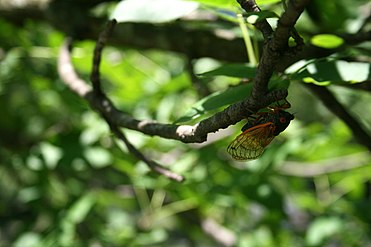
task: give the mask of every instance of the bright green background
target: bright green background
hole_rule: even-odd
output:
[[[260,159],[248,163],[234,162],[226,152],[227,145],[239,132],[242,123],[214,135],[206,145],[194,145],[148,136],[132,131],[124,131],[133,144],[151,158],[186,177],[185,183],[177,183],[150,172],[145,164],[136,160],[110,133],[106,123],[60,81],[56,71],[56,60],[64,36],[45,23],[29,21],[21,29],[0,19],[0,174],[0,246],[32,247],[37,246],[224,246],[207,233],[212,232],[224,240],[231,239],[235,246],[354,246],[371,246],[371,198],[370,194],[371,160],[366,148],[356,142],[347,126],[324,108],[318,100],[309,93],[299,80],[320,85],[331,85],[331,89],[350,112],[369,130],[371,125],[370,93],[343,88],[339,86],[370,79],[370,65],[366,63],[347,63],[341,59],[370,55],[370,46],[348,47],[330,58],[301,62],[309,66],[290,70],[289,100],[296,118],[285,132],[275,139]],[[252,77],[255,69],[247,65],[227,65],[207,58],[196,61],[197,72],[213,92],[211,96],[201,99],[193,88],[185,59],[177,54],[157,51],[145,51],[107,47],[104,51],[102,72],[105,91],[118,107],[141,119],[154,119],[164,123],[187,120],[193,123],[244,97],[251,90],[248,84],[237,86],[239,76]],[[317,36],[313,34],[350,31],[347,21],[362,21],[356,14],[357,7],[368,1],[353,1],[351,9],[347,1],[317,3],[317,11],[321,17],[315,23],[307,12],[298,24],[298,29],[308,43],[329,48],[342,44],[333,35]],[[83,41],[75,44],[72,61],[83,78],[89,78],[94,41]],[[336,167],[351,164],[359,167],[339,172],[312,177],[306,169],[314,167],[317,171],[332,164]],[[238,12],[235,1],[200,1],[200,8],[215,11],[220,7]],[[262,7],[280,14],[282,7],[275,1],[257,1]],[[272,79],[271,87],[288,87],[288,81],[276,76]],[[301,174],[292,175],[294,169]]]

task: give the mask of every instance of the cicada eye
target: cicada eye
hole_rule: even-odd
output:
[[[286,123],[286,118],[282,117],[279,118],[280,123]]]

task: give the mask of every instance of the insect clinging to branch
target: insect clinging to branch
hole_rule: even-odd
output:
[[[293,115],[283,110],[289,108],[290,104],[285,99],[285,104],[278,106],[266,108],[269,111],[259,112],[255,115],[249,116],[248,121],[241,129],[242,133],[235,138],[229,145],[227,149],[228,153],[236,160],[251,160],[259,158],[263,153],[265,149],[271,142],[274,138],[287,128],[290,123],[290,121],[294,119]]]

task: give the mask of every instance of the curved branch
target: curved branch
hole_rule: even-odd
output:
[[[86,81],[82,80],[77,74],[72,64],[70,51],[72,47],[71,48],[72,40],[68,38],[64,43],[60,50],[58,60],[58,65],[57,67],[59,76],[62,80],[70,89],[72,91],[81,97],[87,99],[91,99],[90,94],[92,90],[91,86],[86,83]]]
[[[353,133],[354,136],[357,141],[366,147],[371,151],[371,137],[363,127],[361,123],[356,120],[345,108],[327,88],[323,86],[317,86],[313,84],[309,84],[303,83],[305,85],[317,96],[330,111],[341,119],[350,129]]]
[[[207,133],[216,131],[225,124],[225,127],[229,126],[234,119],[240,120],[244,116],[253,111],[252,109],[256,103],[249,99],[240,102],[229,107],[224,111],[204,120],[193,126],[181,126],[165,124],[160,124],[148,122],[139,122],[127,114],[118,110],[104,93],[101,88],[100,74],[99,67],[101,60],[102,51],[109,35],[117,21],[112,20],[101,34],[98,40],[94,51],[93,66],[90,78],[93,84],[93,89],[84,81],[79,78],[72,65],[70,52],[71,48],[71,40],[69,40],[62,46],[58,62],[58,71],[62,79],[71,90],[87,100],[92,108],[100,113],[106,121],[117,138],[124,142],[130,152],[139,159],[146,163],[152,170],[176,181],[183,181],[183,177],[168,170],[159,165],[145,156],[131,144],[119,128],[123,122],[126,128],[135,127],[130,125],[134,123],[136,127],[143,132],[153,130],[157,135],[166,136],[174,139],[179,138],[183,141],[188,142],[190,138],[195,142],[207,140]],[[279,91],[270,94],[274,102],[277,100]],[[283,92],[285,98],[288,92]],[[256,111],[262,107],[257,107]],[[271,103],[267,102],[267,105]]]
[[[108,38],[111,34],[113,30],[113,29],[117,23],[116,20],[109,21],[107,26],[100,35],[95,47],[94,52],[93,62],[93,66],[90,77],[93,87],[93,91],[97,94],[103,94],[103,92],[101,88],[100,77],[100,71],[99,69],[101,61],[102,53],[104,47],[107,42]]]
[[[90,88],[85,81],[81,80],[77,75],[72,65],[69,50],[71,49],[70,40],[66,42],[63,50],[62,48],[58,63],[58,71],[63,81],[69,86],[71,90],[75,92],[80,96],[88,100],[91,106],[97,102],[102,102],[103,107],[98,109],[104,109],[104,111],[98,111],[106,121],[110,128],[117,138],[124,142],[130,153],[140,160],[147,164],[150,169],[169,178],[179,182],[183,181],[184,177],[173,172],[161,166],[154,161],[149,159],[133,146],[116,124],[111,121],[110,113],[112,109],[115,109],[112,104],[105,95],[101,88],[100,74],[99,67],[101,59],[101,54],[109,35],[117,21],[114,20],[109,22],[106,29],[100,35],[94,51],[93,64],[91,75],[91,80],[93,84],[93,89]]]
[[[58,63],[58,70],[61,78],[71,90],[87,100],[92,108],[106,117],[112,123],[118,126],[142,132],[142,133],[153,136],[156,135],[164,138],[178,140],[187,143],[200,143],[206,141],[208,133],[215,132],[222,128],[226,128],[230,125],[234,124],[251,114],[251,112],[255,112],[263,108],[276,101],[286,98],[287,94],[287,90],[280,90],[274,91],[268,94],[263,98],[258,101],[254,101],[250,98],[236,103],[228,107],[224,110],[194,125],[186,125],[164,124],[151,120],[138,120],[126,113],[117,109],[109,99],[104,94],[98,95],[94,95],[91,87],[83,80],[79,78],[72,64],[68,40],[61,48]]]

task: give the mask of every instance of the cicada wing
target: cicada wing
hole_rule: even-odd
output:
[[[265,148],[273,139],[275,136],[273,135],[275,127],[272,122],[267,123],[255,126],[245,131],[235,138],[230,144],[227,149],[227,151],[234,159],[239,160],[250,160],[255,159],[259,157],[263,154]]]

